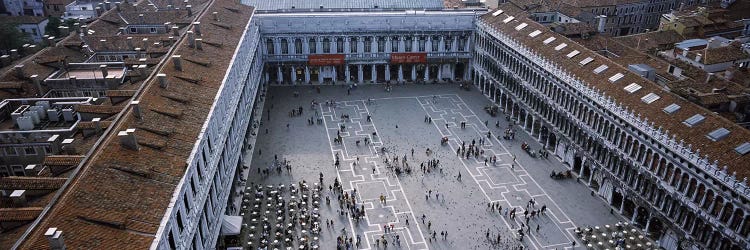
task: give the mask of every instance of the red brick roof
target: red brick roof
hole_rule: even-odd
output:
[[[67,179],[65,178],[41,177],[27,177],[12,176],[8,177],[4,177],[0,178],[0,189],[5,190],[51,190],[57,189],[61,187]]]
[[[708,154],[711,163],[716,159],[720,168],[726,164],[729,173],[736,172],[740,180],[744,177],[750,177],[750,168],[746,162],[750,162],[750,154],[740,155],[733,150],[744,142],[750,141],[750,131],[698,105],[689,102],[651,82],[632,73],[628,69],[569,39],[549,31],[546,27],[531,20],[520,10],[508,4],[504,4],[499,7],[506,12],[494,18],[491,14],[482,15],[481,19],[496,30],[511,37],[538,54],[557,63],[560,68],[599,91],[604,95],[611,97],[615,103],[621,103],[634,113],[647,118],[649,122],[654,122],[656,127],[662,127],[664,131],[668,130],[669,134],[677,136],[677,141],[684,140],[685,145],[691,144],[693,150],[699,149],[701,157]],[[705,136],[710,132],[722,127],[731,131],[730,136],[715,142]],[[700,114],[706,117],[705,121],[691,128],[681,122],[696,114]],[[662,97],[649,105],[640,100],[648,93],[654,93]],[[632,95],[622,89],[630,83],[637,83],[643,87]],[[674,102],[682,107],[679,111],[671,115],[661,110]],[[592,74],[593,70],[603,64],[607,64],[609,68],[601,74]],[[616,83],[611,83],[608,79],[616,73],[621,73],[625,76]],[[590,56],[594,61],[584,66],[580,65],[579,61]],[[577,50],[581,53],[570,60],[565,56],[573,50]],[[502,22],[508,15],[512,15],[516,18],[507,24]],[[528,23],[527,27],[519,31],[514,28],[523,22]],[[557,38],[547,46],[542,42],[551,36]],[[533,37],[527,35],[535,30],[544,31],[540,35]],[[568,46],[558,51],[554,48],[562,42]]]
[[[161,89],[154,78],[133,98],[140,101],[143,119],[135,119],[131,109],[116,119],[111,132],[106,135],[104,142],[84,165],[71,186],[64,190],[59,200],[32,231],[22,245],[21,249],[47,248],[47,241],[42,234],[48,227],[56,227],[67,232],[65,240],[68,248],[117,249],[142,249],[150,247],[177,184],[184,174],[187,160],[206,120],[242,32],[217,28],[204,28],[203,37],[225,43],[223,47],[204,46],[203,52],[188,48],[185,41],[180,43],[175,53],[190,56],[211,62],[210,68],[183,62],[183,71],[205,77],[200,85],[178,80],[172,77],[175,73],[170,61],[159,70],[169,76],[170,85],[168,89]],[[253,8],[231,1],[214,1],[201,19],[210,18],[212,12],[217,11],[227,25],[243,27],[247,24]],[[136,128],[136,134],[141,144],[140,150],[136,151],[123,148],[116,137],[116,132],[129,128]],[[152,110],[164,111],[169,109],[184,111],[180,117],[173,117],[158,113]],[[179,102],[162,95],[171,93],[188,98],[190,102]],[[194,13],[200,13],[205,6],[193,5]],[[227,8],[240,10],[237,14]],[[139,127],[154,128],[148,130]]]
[[[41,213],[43,209],[42,207],[25,207],[21,208],[0,208],[0,222],[26,221],[34,220]]]

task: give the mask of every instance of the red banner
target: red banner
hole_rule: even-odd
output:
[[[308,56],[308,65],[315,66],[341,65],[345,63],[345,55],[343,54],[313,54]]]
[[[425,63],[427,62],[426,53],[391,53],[391,63],[398,64],[420,63]]]

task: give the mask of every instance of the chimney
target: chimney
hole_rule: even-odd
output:
[[[61,29],[61,34],[66,37],[70,34],[70,27],[66,26],[59,26],[60,31]]]
[[[92,121],[94,125],[96,133],[98,134],[99,133],[102,131],[101,122],[101,118],[96,117],[98,118],[93,118]]]
[[[181,55],[174,55],[173,54],[172,59],[174,66],[175,70],[180,71],[182,71],[181,59]]]
[[[161,74],[157,74],[157,76],[159,84],[160,87],[166,89],[168,86],[167,78],[166,74],[160,73]]]
[[[11,49],[10,52],[10,56],[14,59],[18,57],[19,56],[18,49]]]
[[[708,73],[706,79],[705,83],[708,84],[712,78],[714,74],[715,73]]]
[[[218,12],[212,12],[213,18],[213,20],[218,22],[220,21],[219,19]]]
[[[58,228],[50,228],[45,232],[45,236],[48,240],[50,245],[50,249],[55,250],[65,250],[66,248],[63,238],[63,231],[59,230],[56,229]]]
[[[127,37],[126,39],[126,43],[129,49],[132,50],[134,49],[133,38],[134,37]]]
[[[193,31],[187,31],[188,39],[188,44],[190,48],[193,48],[195,45],[195,36]]]
[[[121,12],[120,2],[115,2],[115,8],[117,12]]]
[[[144,14],[139,14],[138,21],[139,19],[139,23],[145,23],[145,19]]]
[[[135,128],[134,130],[133,128],[118,132],[118,136],[120,139],[120,143],[122,147],[133,150],[139,150],[139,147],[135,133]]]
[[[172,25],[172,23],[170,22],[166,22],[165,24],[164,22],[164,27],[167,32],[169,31]]]
[[[75,140],[71,138],[69,139],[64,139],[61,144],[61,148],[63,153],[66,154],[71,155],[75,155],[79,154],[77,153],[75,148],[72,144],[74,141]]]
[[[682,53],[683,56],[686,57],[687,57],[688,54],[690,49],[689,48],[685,48]]]
[[[88,26],[86,25],[81,25],[80,28],[80,33],[84,35],[86,35],[88,32]]]
[[[114,74],[110,74],[105,77],[105,83],[107,88],[110,89],[117,89],[118,85],[119,87],[119,81],[118,83],[119,78]]]
[[[69,84],[72,86],[76,86],[77,84],[77,76],[70,76],[69,79]]]
[[[100,42],[103,49],[104,50],[109,50],[108,46],[107,41],[106,39],[102,39],[98,42]]]
[[[132,106],[135,117],[139,119],[143,119],[142,113],[139,105],[139,101],[131,101],[131,106]]]
[[[730,68],[731,69],[727,69],[724,74],[724,78],[729,81],[732,80],[733,76],[734,70]]]
[[[48,152],[52,155],[60,154],[59,153],[60,151],[58,142],[57,141],[60,137],[60,135],[56,134],[51,136],[47,139],[47,143],[51,144],[50,145],[51,152]],[[58,120],[54,120],[56,121],[60,120],[57,117],[58,114],[56,114],[56,117]],[[50,113],[48,109],[48,116],[49,114]]]
[[[136,58],[140,58],[142,57],[141,50],[143,50],[139,47],[137,48],[135,48],[136,54]]]
[[[99,68],[101,72],[102,76],[102,78],[104,78],[108,76],[108,72],[107,65],[100,65]]]
[[[47,45],[50,47],[54,47],[55,45],[55,39],[54,41],[55,37],[53,36],[49,37],[47,39]]]
[[[199,38],[200,39],[195,39],[195,43],[196,49],[201,50],[202,50],[202,42],[203,40]]]
[[[9,197],[14,205],[20,207],[26,204],[26,190],[14,190]]]
[[[682,1],[679,6],[678,11],[682,11],[685,5],[684,1],[683,3]]]
[[[171,27],[173,36],[179,36],[179,27],[176,25],[175,25]]]
[[[147,52],[148,50],[149,45],[148,40],[148,38],[144,38],[142,39],[143,47],[142,45],[143,50]]]
[[[39,96],[43,95],[43,90],[41,86],[41,81],[39,78],[39,76],[35,74],[36,75],[31,75],[30,78],[32,81],[34,85],[38,92],[38,94]]]
[[[140,75],[145,78],[147,77],[146,71],[147,65],[145,64],[140,64],[142,65],[138,65],[137,68],[139,72]]]
[[[14,71],[16,75],[17,78],[21,79],[25,78],[24,64],[19,64],[14,66]]]
[[[193,14],[192,9],[192,5],[186,5],[185,8],[186,8],[188,12],[188,16],[191,17]]]
[[[201,35],[200,22],[194,22],[193,25],[193,29],[195,34],[199,36],[203,36]]]
[[[7,65],[11,62],[10,55],[4,55],[0,56],[0,67]]]
[[[104,4],[104,10],[106,11],[110,10],[111,6],[111,3],[109,1],[105,1]]]
[[[700,53],[696,55],[695,60],[697,63],[702,63],[701,61],[702,57],[702,53],[701,55]]]

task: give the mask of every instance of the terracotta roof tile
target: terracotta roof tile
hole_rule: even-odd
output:
[[[225,43],[223,47],[204,46],[204,51],[196,51],[187,47],[186,42],[180,43],[175,53],[191,56],[211,62],[211,68],[188,63],[183,64],[184,71],[206,77],[198,84],[173,79],[175,74],[170,60],[160,71],[171,77],[169,89],[160,88],[156,80],[150,81],[136,97],[140,102],[143,119],[135,119],[130,109],[113,123],[114,128],[105,141],[84,165],[70,189],[64,190],[60,198],[50,211],[29,234],[21,249],[45,248],[48,242],[40,232],[52,226],[75,233],[67,234],[65,240],[68,248],[117,249],[142,249],[150,247],[175,188],[186,168],[186,162],[210,110],[231,58],[242,33],[235,30],[205,29],[203,37]],[[215,1],[205,13],[219,12],[227,24],[239,27],[247,24],[253,8],[231,1]],[[142,147],[137,151],[122,148],[115,136],[116,132],[128,128],[136,128],[136,134]],[[188,102],[181,102],[165,97],[166,92],[191,100]],[[181,110],[182,115],[175,117],[164,115],[156,112],[170,111]],[[193,5],[194,13],[201,13],[201,6]],[[239,13],[228,11],[225,7],[240,9]]]
[[[41,207],[24,207],[22,208],[0,208],[0,222],[24,221],[28,221],[33,220],[42,212],[43,208]]]
[[[118,106],[102,105],[76,105],[75,109],[77,112],[84,113],[108,114],[114,114],[119,113],[122,109],[123,108]]]
[[[11,176],[9,177],[4,177],[0,178],[0,189],[5,190],[13,190],[17,189],[28,190],[52,190],[60,188],[64,183],[68,179],[64,178],[42,177],[29,177]]]
[[[569,39],[559,35],[552,35],[558,38],[553,44],[568,43],[567,47],[559,51],[554,50],[554,46],[546,46],[541,41],[550,36],[550,31],[533,38],[528,36],[529,30],[543,30],[544,26],[526,18],[522,12],[511,5],[504,4],[499,7],[507,12],[494,18],[491,14],[484,15],[479,18],[495,29],[515,39],[535,52],[556,62],[559,67],[588,84],[593,88],[612,98],[615,103],[621,103],[634,113],[648,118],[649,122],[654,122],[656,127],[661,127],[677,137],[677,141],[684,140],[685,145],[692,145],[693,150],[700,149],[701,156],[708,155],[711,162],[717,159],[719,167],[726,165],[730,174],[735,171],[739,179],[750,176],[750,167],[746,164],[750,159],[750,154],[740,155],[734,152],[734,148],[746,141],[750,140],[750,131],[703,108],[687,101],[663,89],[659,86],[632,73],[626,68],[588,49]],[[721,126],[731,131],[731,136],[716,142],[709,140],[705,135]],[[701,114],[706,116],[706,120],[697,126],[690,128],[681,123],[693,114]],[[625,86],[621,83],[637,83],[643,87],[637,94],[629,94],[621,89]],[[667,114],[660,110],[673,102],[683,107],[680,111],[672,115]],[[640,100],[646,93],[654,93],[662,97],[653,103],[647,104]],[[608,73],[599,75],[590,73],[601,64],[609,65]],[[608,78],[616,72],[624,73],[624,77],[615,84],[609,82]],[[592,57],[596,63],[581,66],[577,61],[587,57]],[[520,22],[529,23],[530,28],[519,31],[512,28]],[[578,50],[582,53],[573,59],[566,59],[565,55],[573,50]],[[517,18],[507,25],[502,22],[506,15],[513,15]]]

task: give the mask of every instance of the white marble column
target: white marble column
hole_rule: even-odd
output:
[[[377,69],[376,71],[377,66],[373,64],[372,66],[371,64],[371,77],[372,83],[378,82],[377,81]]]
[[[310,82],[310,74],[309,67],[307,66],[305,66],[304,75],[305,73],[304,79],[306,84],[309,84]]]
[[[442,64],[438,64],[438,75],[437,79],[438,81],[442,81],[443,70],[441,69],[443,69]]]
[[[333,72],[332,77],[333,75],[332,80],[334,83],[337,79],[337,70],[335,66],[333,66],[332,69],[332,74]]]
[[[346,64],[345,67],[345,78],[346,78],[345,80],[347,84],[350,83],[351,76],[350,73],[350,69],[348,64]]]
[[[305,37],[306,38],[302,38],[302,46],[303,54],[310,54],[309,45],[309,38]]]
[[[405,50],[405,37],[401,36],[400,36],[398,40],[398,52],[404,52]]]
[[[431,36],[427,36],[426,42],[425,45],[425,51],[428,52],[432,52],[432,38]]]
[[[277,75],[279,83],[283,83],[283,78],[284,80],[283,75],[282,68],[283,67],[279,66],[277,68]]]
[[[416,65],[411,65],[412,70],[411,71],[411,79],[412,81],[416,81],[417,76]]]
[[[403,67],[404,66],[400,65],[398,67],[398,82],[400,83],[404,81],[403,74]]]
[[[323,82],[323,75],[321,71],[322,71],[322,67],[319,66],[318,69],[318,81],[321,85]]]
[[[429,81],[429,73],[430,75],[429,68],[429,64],[426,64],[424,77],[424,81],[427,82]]]
[[[385,67],[385,81],[389,81],[391,80],[390,69],[390,64],[386,64]]]
[[[291,75],[292,84],[296,84],[297,81],[296,76],[296,70],[294,66],[292,66]]]
[[[364,80],[363,73],[363,66],[364,65],[360,64],[356,66],[358,66],[358,83],[361,84],[363,83],[363,78]]]
[[[392,51],[392,42],[393,42],[390,36],[388,36],[386,37],[385,48],[385,52],[387,53],[391,53]]]
[[[445,50],[445,38],[442,36],[440,36],[440,41],[438,43],[438,51],[436,52],[444,52]]]

